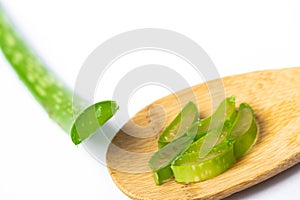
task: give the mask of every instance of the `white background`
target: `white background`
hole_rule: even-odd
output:
[[[89,54],[100,44],[111,37],[126,31],[139,28],[160,28],[169,29],[183,34],[195,41],[207,52],[214,62],[221,76],[224,76],[258,70],[289,67],[300,65],[300,4],[296,1],[263,1],[259,0],[245,1],[220,0],[204,1],[195,0],[191,1],[153,1],[116,1],[112,0],[104,2],[85,0],[75,1],[1,0],[3,5],[28,41],[47,63],[50,68],[58,74],[72,87],[74,86],[80,67]],[[0,61],[0,122],[1,126],[0,163],[0,199],[10,200],[15,199],[45,200],[60,199],[87,199],[91,200],[108,199],[129,199],[115,186],[108,173],[106,167],[96,161],[86,152],[82,146],[75,147],[68,136],[55,124],[49,118],[21,83],[1,54]],[[266,182],[231,197],[233,199],[281,199],[285,198],[296,199],[300,196],[299,188],[300,180],[300,169],[298,165]],[[136,94],[129,106],[131,114],[154,99],[166,93],[163,89],[147,89],[152,92],[152,99],[143,98],[143,90]],[[164,62],[164,56],[154,56],[157,63]],[[97,100],[102,100],[106,95],[104,91],[102,95],[96,94]],[[140,56],[136,56],[138,63],[142,63]],[[191,84],[199,83],[195,78]]]

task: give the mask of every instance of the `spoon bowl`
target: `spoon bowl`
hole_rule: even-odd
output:
[[[252,150],[243,157],[231,168],[219,176],[206,181],[189,184],[182,184],[171,180],[160,186],[155,185],[152,173],[148,165],[148,160],[157,149],[157,139],[163,128],[167,126],[181,109],[178,97],[188,102],[190,98],[189,92],[183,90],[160,99],[147,106],[139,112],[119,130],[109,146],[107,153],[107,165],[111,176],[115,183],[125,194],[134,199],[221,199],[259,183],[291,167],[300,162],[300,80],[300,67],[275,70],[258,71],[221,78],[226,96],[235,95],[237,105],[245,101],[252,106],[259,126],[259,137]],[[207,83],[192,86],[193,91],[196,96],[196,102],[200,111],[201,118],[209,115],[212,111],[211,101]],[[142,132],[140,127],[147,127],[151,127]],[[148,137],[142,137],[144,133]]]

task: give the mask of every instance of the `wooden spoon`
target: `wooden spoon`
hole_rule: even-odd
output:
[[[252,186],[269,178],[296,164],[300,161],[300,83],[300,67],[276,70],[260,71],[226,77],[222,79],[226,96],[235,95],[237,103],[246,102],[252,106],[259,124],[260,130],[258,141],[251,151],[226,172],[212,179],[203,182],[188,184],[181,184],[171,180],[160,186],[155,185],[152,174],[148,167],[148,160],[152,153],[157,150],[157,138],[161,131],[176,115],[180,111],[181,107],[177,100],[178,96],[188,102],[190,97],[186,89],[170,95],[156,101],[146,107],[136,114],[115,136],[107,151],[107,162],[109,171],[115,183],[125,194],[134,199],[220,199]],[[192,86],[202,118],[211,113],[211,102],[207,84]],[[141,132],[143,126],[148,127]]]

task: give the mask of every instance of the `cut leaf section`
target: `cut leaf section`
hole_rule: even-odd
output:
[[[115,114],[119,107],[115,101],[103,101],[95,104],[89,107],[82,112],[76,119],[71,129],[71,138],[74,144],[76,144],[76,145],[80,143],[87,138],[92,134]]]
[[[200,138],[204,135],[209,131],[214,129],[223,124],[224,124],[225,121],[231,121],[235,116],[235,98],[234,96],[230,96],[232,97],[225,98],[220,104],[217,108],[212,115],[199,121],[199,125],[198,132],[196,138],[196,140]]]
[[[173,172],[176,181],[179,182],[187,183],[203,181],[214,177],[222,173],[232,166],[236,161],[233,149],[233,145],[229,143],[226,143],[222,145],[212,149],[212,150],[206,157],[202,158],[199,157],[199,152],[188,153],[181,156],[172,164],[171,168]]]
[[[176,139],[167,144],[150,158],[149,166],[153,171],[155,183],[159,185],[174,176],[176,181],[186,183],[203,181],[214,177],[224,172],[234,164],[236,160],[246,154],[252,147],[256,141],[258,136],[258,128],[252,108],[248,104],[244,103],[240,104],[237,114],[235,108],[235,99],[234,96],[224,99],[212,115],[200,121],[196,121],[188,131],[178,138],[169,132],[169,127],[175,128],[187,113],[194,113],[191,106],[189,112],[184,113],[183,111],[176,117],[164,132],[164,136],[172,135],[171,139],[176,138]],[[193,119],[190,116],[189,123]]]
[[[208,153],[209,152],[211,148],[206,150],[203,149],[205,143],[208,143],[212,145],[205,145],[208,146],[212,146],[212,148],[213,148],[218,145],[227,140],[230,135],[230,131],[231,127],[230,124],[232,123],[224,123],[226,124],[221,124],[217,127],[213,129],[208,131],[205,135],[196,141],[192,143],[186,151],[185,153],[189,153],[205,151]],[[202,154],[204,153],[199,153],[199,156],[202,157]],[[216,140],[215,137],[218,136],[218,137]],[[210,143],[215,143],[213,144]]]
[[[198,120],[198,111],[197,107],[194,103],[190,102],[189,102],[175,118],[170,124],[170,125],[166,127],[160,136],[158,140],[158,147],[161,148],[163,147],[169,143],[173,140],[182,136],[191,126],[194,122]]]
[[[186,150],[193,141],[197,132],[198,124],[196,121],[191,127],[185,134],[169,143],[159,150],[150,158],[149,162],[149,166],[152,170],[154,174],[154,177],[156,184],[160,185],[161,184],[166,180],[170,179],[173,175],[170,166],[173,161],[184,152],[186,151]]]
[[[257,139],[258,135],[258,128],[254,113],[252,109],[248,104],[244,103],[242,103],[239,108],[238,111],[235,121],[232,128],[231,133],[229,140],[233,142],[234,146],[234,150],[236,158],[239,158],[246,154],[252,147],[255,143]]]

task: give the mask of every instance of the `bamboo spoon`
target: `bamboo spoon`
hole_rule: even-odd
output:
[[[172,180],[160,186],[156,185],[153,179],[152,174],[147,165],[149,158],[153,152],[157,150],[157,138],[162,129],[155,130],[155,125],[163,124],[163,128],[172,120],[181,109],[176,97],[180,96],[184,100],[189,101],[189,96],[186,89],[170,95],[156,101],[146,107],[139,112],[117,133],[109,147],[107,153],[107,160],[108,168],[113,180],[117,185],[125,194],[134,199],[221,199],[259,183],[283,171],[296,164],[300,161],[300,83],[299,79],[300,75],[300,67],[275,70],[260,71],[226,77],[222,79],[224,86],[226,96],[235,95],[236,97],[237,105],[243,102],[249,103],[253,108],[259,124],[260,131],[258,141],[251,151],[237,162],[234,166],[224,173],[212,179],[202,182],[190,184],[181,184]],[[211,111],[210,95],[208,90],[206,84],[201,84],[192,87],[197,99],[196,100],[200,110],[201,117],[207,116]],[[152,128],[145,129],[145,132],[141,133],[138,127],[134,126],[132,122],[141,126],[153,125]],[[134,137],[137,131],[140,137]],[[149,137],[141,137],[144,134]]]

